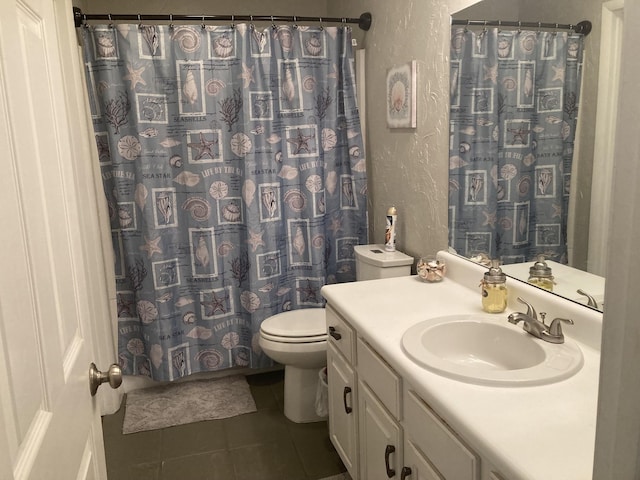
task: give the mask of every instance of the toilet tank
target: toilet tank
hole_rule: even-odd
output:
[[[384,245],[374,244],[370,245],[356,245],[354,249],[356,260],[356,281],[389,278],[410,275],[413,258],[399,251],[389,252],[385,251]]]

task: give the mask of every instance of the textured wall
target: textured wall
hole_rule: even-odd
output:
[[[326,0],[301,1],[289,0],[218,0],[214,2],[202,0],[167,0],[148,2],[136,2],[129,0],[89,0],[85,13],[159,14],[179,14],[196,15],[200,14],[219,15],[289,15],[312,16],[326,16]]]
[[[474,1],[418,0],[404,0],[393,2],[386,0],[353,0],[347,4],[339,0],[328,0],[328,16],[357,16],[366,10],[373,14],[373,26],[367,34],[357,33],[361,46],[366,47],[366,96],[367,112],[370,239],[370,243],[381,243],[384,237],[385,215],[388,207],[395,205],[398,209],[398,248],[415,258],[447,247],[448,219],[448,185],[449,37],[450,11],[469,6]],[[386,72],[391,67],[414,59],[418,62],[417,105],[417,129],[389,129],[386,124],[385,97]]]

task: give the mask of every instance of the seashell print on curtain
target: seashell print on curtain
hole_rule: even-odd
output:
[[[287,310],[324,307],[319,289],[325,284],[356,280],[353,245],[367,243],[366,206],[366,173],[356,93],[350,27],[280,27],[261,30],[242,24],[229,26],[116,25],[97,25],[82,29],[87,83],[102,176],[111,224],[115,264],[120,364],[125,374],[145,375],[156,380],[173,380],[193,373],[237,367],[264,367],[273,364],[261,351],[258,342],[260,323],[267,317]]]
[[[505,264],[532,261],[540,254],[561,263],[567,263],[567,223],[573,154],[582,64],[583,35],[556,32],[508,31],[493,29],[477,32],[462,28],[452,30],[451,45],[451,86],[449,184],[449,244],[463,256],[498,258]]]

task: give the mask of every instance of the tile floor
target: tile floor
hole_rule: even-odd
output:
[[[283,415],[283,371],[252,375],[247,377],[257,408],[257,412],[220,420],[215,420],[125,435],[121,434],[125,408],[124,404],[116,414],[103,417],[103,427],[108,474],[109,480],[315,480],[345,472],[345,468],[329,440],[327,422],[297,424],[290,421]]]

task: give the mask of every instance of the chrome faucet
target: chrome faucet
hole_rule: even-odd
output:
[[[562,322],[574,324],[573,320],[562,318],[556,318],[547,326],[544,320],[546,314],[543,312],[539,313],[543,320],[538,320],[537,314],[532,305],[524,300],[519,296],[517,300],[527,306],[527,313],[517,312],[513,313],[508,316],[508,321],[513,324],[517,325],[521,320],[523,323],[523,330],[536,337],[548,342],[558,344],[564,343],[564,337],[561,326]]]
[[[577,292],[578,294],[586,296],[588,301],[587,306],[592,307],[597,309],[598,307],[597,301],[596,301],[594,297],[583,290],[578,288]]]

